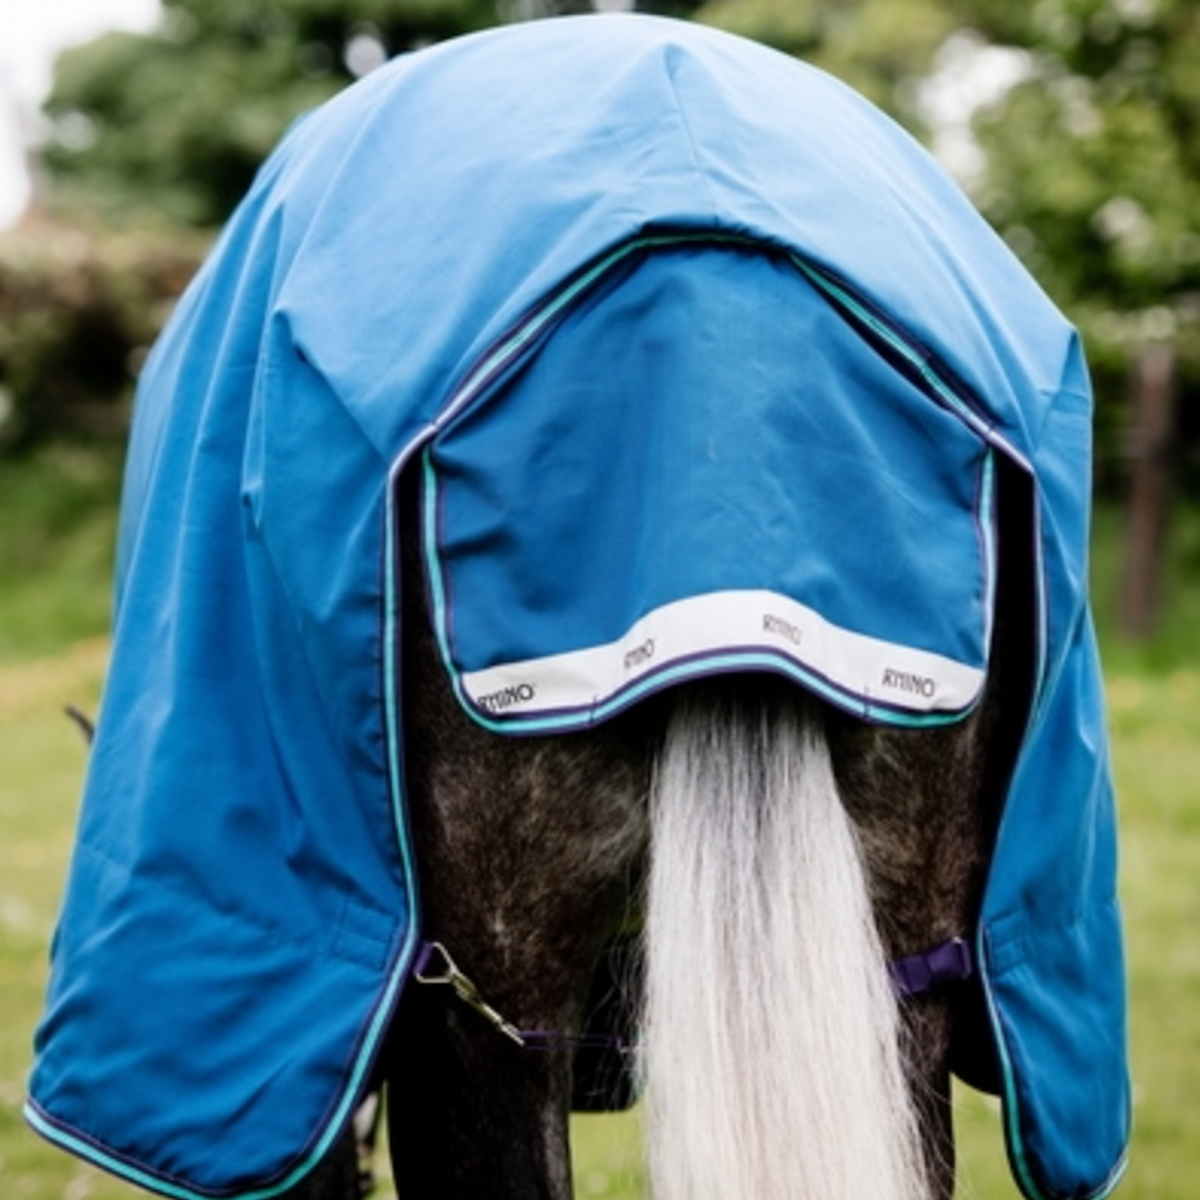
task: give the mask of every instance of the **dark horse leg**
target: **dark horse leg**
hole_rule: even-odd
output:
[[[443,944],[491,1005],[518,1028],[573,1033],[583,1027],[590,977],[605,947],[629,919],[647,847],[646,797],[654,736],[644,715],[618,720],[587,734],[519,741],[490,734],[468,721],[451,695],[422,614],[407,623],[404,675],[408,708],[406,762],[412,826],[422,881],[424,936]],[[564,1046],[523,1050],[444,988],[409,984],[390,1045],[389,1126],[398,1192],[408,1198],[518,1197],[563,1200],[570,1196],[567,1122],[571,1084],[570,1053]]]
[[[492,1007],[519,1029],[577,1033],[585,1020],[589,981],[605,947],[631,918],[649,842],[646,803],[656,729],[645,713],[616,720],[586,734],[520,739],[492,735],[467,719],[452,694],[431,635],[411,521],[405,538],[403,671],[406,715],[405,771],[422,896],[424,937],[442,944]],[[497,1197],[567,1200],[570,1192],[567,1124],[571,1090],[571,1054],[564,1046],[524,1050],[445,989],[413,983],[406,988],[389,1047],[388,1115],[394,1174],[403,1200]],[[411,494],[404,509],[411,516],[417,507]]]

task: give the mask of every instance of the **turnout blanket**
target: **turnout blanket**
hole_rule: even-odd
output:
[[[1026,481],[1032,514],[1014,536],[1036,579],[1036,675],[1030,719],[1005,806],[975,942],[992,1066],[1016,1181],[1031,1200],[1103,1196],[1121,1175],[1128,1128],[1123,972],[1104,709],[1086,592],[1091,396],[1077,336],[929,157],[880,113],[827,76],[744,40],[666,20],[612,15],[507,28],[414,53],[373,74],[294,127],[265,168],[156,346],[142,379],[129,460],[118,555],[114,648],[37,1044],[27,1117],[50,1140],[168,1196],[270,1197],[300,1180],[343,1128],[366,1083],[420,937],[419,901],[406,826],[398,651],[398,475],[421,472],[423,552],[441,652],[464,707],[500,732],[581,728],[681,679],[726,670],[773,670],[869,719],[909,726],[960,719],[977,700],[988,669],[998,549],[997,476],[1002,467]]]

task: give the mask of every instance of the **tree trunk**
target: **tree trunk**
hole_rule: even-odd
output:
[[[1145,347],[1136,361],[1133,382],[1133,410],[1130,434],[1131,483],[1121,604],[1121,627],[1128,636],[1142,640],[1152,635],[1158,621],[1173,461],[1176,380],[1174,348],[1162,343]]]

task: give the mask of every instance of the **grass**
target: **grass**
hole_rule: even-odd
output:
[[[0,465],[0,905],[0,1195],[6,1200],[129,1200],[138,1193],[50,1148],[27,1131],[19,1115],[33,1029],[41,1001],[48,945],[73,834],[76,799],[86,756],[81,740],[60,709],[68,701],[95,708],[104,668],[116,467],[101,457],[52,450],[30,466]],[[1200,942],[1194,932],[1200,908],[1200,685],[1200,513],[1184,513],[1178,523],[1163,632],[1148,646],[1124,645],[1112,631],[1114,582],[1119,566],[1119,520],[1103,512],[1097,521],[1096,604],[1105,650],[1114,760],[1122,818],[1122,881],[1128,938],[1136,1133],[1128,1176],[1117,1195],[1132,1200],[1191,1200],[1200,1189]],[[577,1200],[642,1200],[637,1114],[575,1119]],[[963,1089],[957,1093],[961,1200],[1007,1200],[1018,1195],[1005,1163],[994,1102]]]
[[[73,836],[74,802],[85,760],[83,741],[61,714],[60,704],[69,700],[94,704],[108,650],[103,641],[84,642],[59,655],[31,660],[19,667],[0,668],[0,998],[0,1193],[8,1200],[79,1200],[97,1194],[93,1173],[57,1153],[50,1153],[26,1130],[19,1114],[28,1062],[32,1021],[40,1006],[45,977],[46,952]]]
[[[116,504],[119,487],[120,458],[116,451],[54,445],[24,459],[0,459],[0,664],[51,654],[80,639],[103,634],[108,622]]]

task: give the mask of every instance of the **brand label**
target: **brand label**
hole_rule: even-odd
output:
[[[490,712],[498,712],[532,702],[536,696],[536,689],[532,683],[519,683],[479,697],[476,702],[482,708]]]
[[[762,619],[762,627],[764,632],[780,637],[798,646],[801,644],[804,635],[802,629],[795,624],[779,616],[764,612]]]
[[[638,668],[653,658],[655,653],[655,642],[654,638],[650,638],[626,653],[624,657],[624,667],[627,672]]]
[[[937,690],[937,682],[933,678],[887,668],[883,671],[882,685],[886,688],[916,694],[928,699],[933,697]]]

